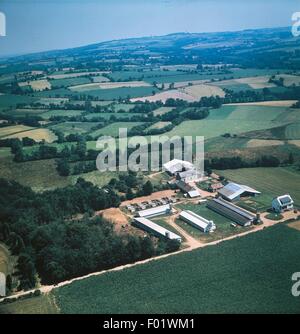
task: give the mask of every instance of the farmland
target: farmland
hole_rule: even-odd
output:
[[[298,171],[288,168],[244,168],[246,169],[231,170],[219,171],[219,173],[229,179],[242,184],[246,184],[270,196],[270,198],[281,195],[285,193],[289,193],[293,197],[295,202],[299,205],[300,203],[300,193],[299,189],[300,175]]]
[[[131,128],[143,124],[142,122],[116,122],[114,123],[109,125],[105,127],[95,131],[90,134],[94,137],[96,137],[101,135],[114,136],[118,136],[120,127],[121,128],[126,128],[128,132]]]
[[[61,313],[177,313],[181,314],[190,313],[298,313],[299,307],[299,300],[290,294],[291,282],[291,273],[296,271],[299,260],[297,249],[300,241],[300,235],[299,231],[280,225],[240,238],[225,242],[213,247],[209,247],[182,254],[121,271],[113,272],[96,277],[89,278],[55,290],[54,294]],[[247,284],[243,281],[247,272]]]
[[[28,130],[21,132],[14,133],[4,137],[5,138],[17,138],[21,139],[26,137],[31,138],[37,142],[45,141],[49,143],[50,143],[54,142],[57,138],[51,130],[43,128],[39,128],[41,129],[36,129]]]

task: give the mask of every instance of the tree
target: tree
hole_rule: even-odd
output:
[[[153,191],[153,186],[151,182],[151,181],[148,180],[143,186],[143,194],[146,196],[151,195]]]
[[[70,172],[70,166],[67,160],[63,158],[63,159],[58,160],[57,163],[57,170],[60,176],[69,176]]]

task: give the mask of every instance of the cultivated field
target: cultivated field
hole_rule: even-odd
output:
[[[103,82],[80,85],[69,87],[71,90],[79,92],[83,92],[91,90],[104,89],[126,88],[143,87],[150,87],[152,86],[148,83],[141,81],[131,81],[129,82]]]
[[[9,126],[1,128],[0,129],[0,138],[2,138],[19,133],[22,133],[23,131],[32,130],[33,128],[28,126],[22,125],[12,125],[14,126]]]
[[[153,115],[155,116],[159,116],[167,113],[173,110],[175,108],[169,107],[163,107],[159,108],[153,111]]]
[[[34,91],[42,91],[47,89],[50,90],[51,88],[51,84],[48,80],[44,79],[40,79],[42,80],[35,80],[27,82],[21,83],[19,83],[19,86],[22,87],[30,86]]]
[[[60,79],[75,78],[83,76],[98,75],[98,74],[100,75],[106,73],[110,73],[106,71],[98,71],[94,72],[88,71],[87,72],[83,72],[69,73],[64,73],[56,74],[54,73],[48,76],[49,79]]]
[[[109,124],[109,125],[105,127],[90,133],[91,136],[96,137],[101,135],[110,136],[118,136],[120,127],[121,128],[126,128],[128,132],[131,128],[143,124],[143,122],[114,122],[116,123]]]
[[[220,88],[216,86],[208,85],[200,84],[202,85],[193,85],[182,89],[183,92],[193,97],[197,100],[199,100],[203,97],[217,96],[224,97],[225,95],[224,91]]]
[[[48,129],[43,128],[39,129],[35,129],[27,131],[21,132],[16,133],[5,137],[3,138],[17,138],[21,139],[26,137],[34,139],[37,142],[46,141],[47,143],[51,143],[55,141],[57,138],[55,134],[50,130]]]
[[[63,122],[65,123],[60,123],[52,126],[50,127],[54,130],[58,130],[62,132],[66,135],[73,134],[81,134],[90,132],[95,127],[98,125],[102,124],[98,122]]]
[[[279,145],[283,145],[284,143],[284,141],[276,140],[266,140],[256,139],[252,139],[247,142],[246,147],[250,148],[261,147],[275,146]]]
[[[298,251],[300,240],[300,232],[286,226],[278,225],[265,230],[219,244],[215,246],[184,253],[164,259],[116,272],[112,272],[96,277],[92,277],[55,290],[56,303],[62,313],[176,313],[180,314],[191,313],[299,313],[299,300],[290,294],[291,284],[291,273],[296,272],[299,261]],[[247,273],[247,281],[245,285],[245,273]]]

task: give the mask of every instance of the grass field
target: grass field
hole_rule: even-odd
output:
[[[51,129],[56,130],[62,131],[65,134],[63,135],[76,134],[81,134],[90,132],[92,128],[102,123],[92,122],[64,122],[62,123],[61,123],[51,126]]]
[[[56,303],[62,313],[167,313],[185,314],[190,313],[299,313],[300,305],[300,299],[292,296],[290,291],[292,286],[291,275],[298,270],[299,258],[298,251],[300,240],[300,232],[283,225],[279,225],[239,238],[222,243],[218,245],[189,252],[121,271],[108,273],[98,277],[92,277],[55,290]]]
[[[184,121],[169,132],[167,134],[171,136],[176,135],[183,136],[188,135],[197,136],[203,136],[207,139],[219,136],[226,133],[237,134],[249,131],[264,129],[266,129],[277,126],[282,125],[281,116],[291,112],[284,107],[248,106],[223,106],[219,109],[211,110],[209,115],[206,119],[202,120]]]
[[[125,118],[130,118],[135,116],[139,116],[141,114],[135,113],[126,112],[124,113],[111,112],[109,113],[102,112],[100,113],[94,113],[86,114],[85,117],[89,120],[94,118],[101,117],[107,120],[109,120],[112,116],[116,118],[117,120],[121,120]]]
[[[153,115],[155,116],[159,116],[167,113],[173,110],[175,108],[171,107],[161,107],[153,111]]]
[[[50,80],[50,83],[53,88],[66,87],[78,85],[88,84],[92,82],[91,81],[89,78],[83,77],[76,77],[72,78],[58,79]]]
[[[5,109],[11,107],[16,107],[17,104],[26,104],[34,102],[38,99],[31,97],[23,95],[22,96],[20,95],[6,94],[4,95],[0,95],[0,110],[3,109]]]
[[[90,133],[91,136],[96,137],[101,135],[114,136],[118,136],[119,132],[119,128],[126,128],[128,132],[131,128],[143,124],[143,122],[114,122],[116,123],[109,124],[109,125],[105,127]]]
[[[300,178],[300,173],[290,168],[283,168],[279,167],[277,168],[247,168],[243,169],[231,170],[218,171],[218,174],[222,175],[231,180],[238,183],[245,184],[256,189],[260,191],[264,194],[269,196],[271,200],[273,197],[288,193],[292,196],[296,204],[300,205],[300,190],[299,186]],[[257,197],[258,201],[261,197],[261,195]]]
[[[173,124],[172,123],[167,121],[162,121],[158,122],[152,125],[148,128],[147,129],[147,130],[158,129],[162,129],[169,125]]]
[[[285,129],[285,138],[288,139],[300,139],[300,122],[299,122],[292,124],[288,125]]]
[[[183,92],[186,93],[191,96],[198,100],[199,100],[203,97],[217,96],[224,97],[225,95],[224,91],[219,87],[218,86],[208,85],[200,84],[202,85],[195,85],[187,87],[182,89]]]
[[[55,304],[53,295],[45,295],[26,299],[19,300],[11,304],[0,304],[0,314],[55,314],[59,312]]]
[[[57,116],[67,116],[69,117],[74,116],[78,116],[82,114],[83,112],[84,111],[76,110],[50,110],[41,114],[40,116],[45,119],[49,119],[50,117]]]
[[[70,87],[70,89],[79,92],[83,92],[92,90],[107,89],[127,88],[142,87],[150,87],[152,86],[148,83],[141,81],[131,81],[127,82],[118,82],[90,83],[87,84]]]

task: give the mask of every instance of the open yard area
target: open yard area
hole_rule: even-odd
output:
[[[235,227],[230,225],[233,221],[221,215],[206,207],[205,203],[202,204],[184,203],[177,206],[182,210],[189,210],[209,220],[213,220],[216,225],[216,230],[211,233],[204,233],[183,221],[178,217],[176,223],[196,239],[197,239],[205,243],[210,242],[228,237],[235,234],[243,232],[252,228],[243,228],[239,226]]]
[[[91,277],[53,291],[56,301],[61,313],[174,313],[182,314],[191,313],[299,313],[300,300],[292,296],[290,292],[291,286],[291,273],[298,270],[299,258],[298,251],[300,240],[300,232],[283,225],[279,225],[239,238],[224,242],[218,245],[188,252],[120,271],[107,273],[97,277]]]

